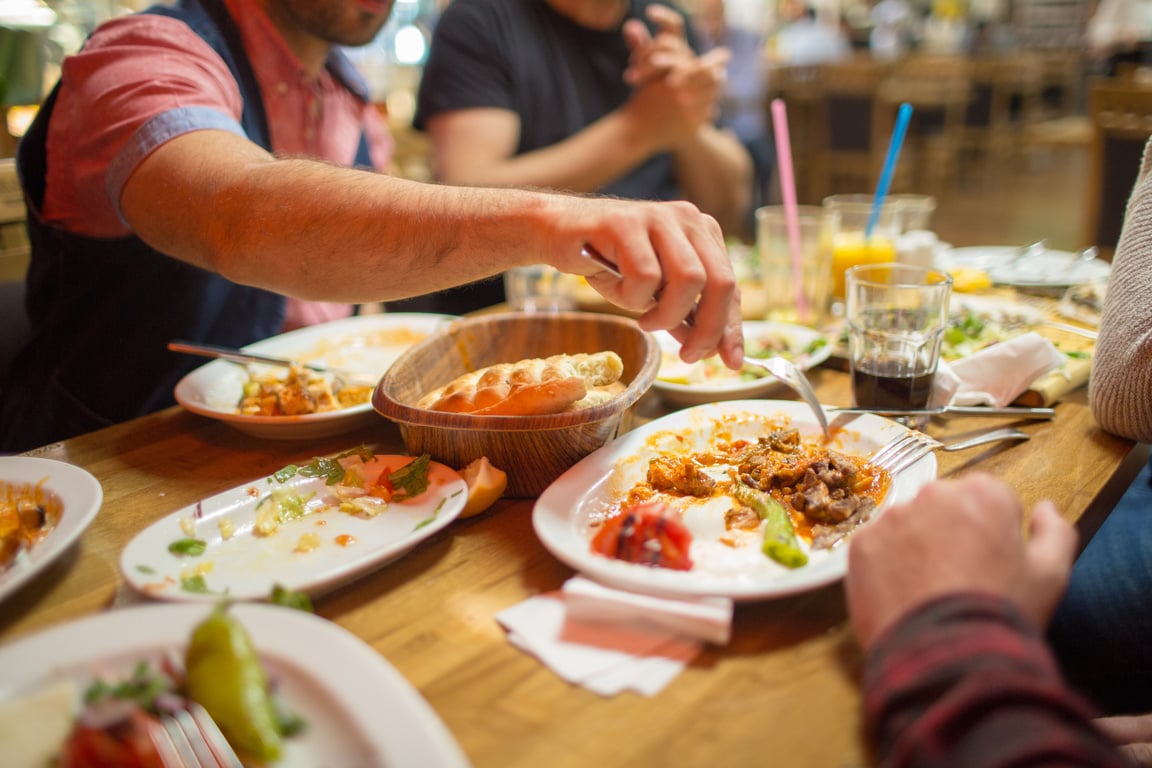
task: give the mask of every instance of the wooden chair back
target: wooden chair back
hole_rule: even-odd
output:
[[[816,168],[819,178],[820,198],[829,194],[867,192],[874,189],[883,161],[884,139],[880,137],[877,97],[880,86],[889,77],[892,67],[890,62],[875,60],[868,56],[858,56],[847,60],[821,65],[817,133]]]
[[[1089,84],[1089,109],[1092,126],[1088,199],[1085,231],[1087,243],[1096,245],[1104,258],[1110,260],[1118,240],[1128,201],[1139,171],[1145,145],[1152,136],[1152,84],[1097,78]]]

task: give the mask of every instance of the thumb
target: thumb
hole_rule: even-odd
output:
[[[634,51],[638,48],[646,44],[651,42],[652,38],[647,26],[641,21],[637,19],[629,19],[624,24],[622,28],[622,35],[626,45],[630,51]]]
[[[1070,570],[1075,557],[1078,540],[1078,533],[1060,514],[1053,502],[1046,500],[1038,503],[1032,511],[1030,526],[1031,537],[1029,543],[1030,557],[1035,565],[1042,566],[1046,572],[1061,572]]]
[[[1050,592],[1051,607],[1054,607],[1067,582],[1076,553],[1078,536],[1075,530],[1060,514],[1052,502],[1047,500],[1039,502],[1033,509],[1030,522],[1030,538],[1027,544],[1027,557],[1034,577],[1043,589]]]

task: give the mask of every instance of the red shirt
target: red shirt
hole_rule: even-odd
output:
[[[1004,599],[982,594],[945,597],[925,605],[893,627],[871,648],[864,672],[865,728],[879,765],[904,768],[921,766],[997,768],[1011,766],[1078,766],[1108,768],[1131,765],[1115,744],[1089,721],[1098,714],[1066,686],[1038,628]]]
[[[61,96],[49,128],[47,192],[43,208],[44,220],[77,233],[104,238],[124,237],[132,232],[120,212],[120,198],[125,182],[148,154],[170,139],[194,130],[217,129],[244,135],[239,122],[242,106],[240,91],[224,61],[183,22],[154,14],[133,14],[102,24],[79,53],[66,59],[62,67]],[[274,154],[304,156],[352,166],[362,133],[367,137],[374,168],[387,170],[393,143],[376,108],[343,87],[326,69],[311,79],[255,2],[225,0],[239,28],[263,95]],[[350,305],[290,302],[288,328],[343,316],[351,313]]]

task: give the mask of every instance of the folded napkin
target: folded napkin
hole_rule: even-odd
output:
[[[985,348],[965,358],[950,363],[940,362],[934,382],[931,405],[986,405],[1001,407],[1008,405],[1024,393],[1037,378],[1063,365],[1066,359],[1051,342],[1035,332],[1029,332]]]
[[[606,587],[576,575],[562,586],[562,590],[532,597],[497,614],[496,619],[508,632],[509,642],[537,658],[567,682],[580,685],[602,696],[612,696],[629,689],[649,697],[663,690],[703,648],[703,642],[723,644],[729,640],[733,606],[729,598],[670,599],[637,594]]]

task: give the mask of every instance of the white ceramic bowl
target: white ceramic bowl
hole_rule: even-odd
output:
[[[367,374],[378,380],[401,354],[440,327],[457,318],[449,315],[410,313],[385,313],[353,317],[299,329],[246,346],[245,350],[322,364],[345,371]],[[176,401],[189,411],[220,420],[241,431],[257,437],[272,439],[312,439],[342,434],[379,418],[370,402],[339,410],[295,416],[260,416],[240,414],[235,410],[250,374],[245,366],[218,359],[196,369],[180,380],[175,389]],[[278,370],[267,366],[254,366],[253,370]]]
[[[762,398],[771,395],[790,396],[791,390],[774,377],[758,370],[743,374],[727,370],[718,360],[702,361],[689,365],[679,359],[680,344],[667,332],[654,333],[662,350],[662,362],[652,387],[666,403],[675,407],[685,407],[719,401]],[[775,353],[793,360],[801,370],[807,370],[827,360],[832,351],[832,341],[819,331],[808,327],[775,322],[745,321],[744,329],[747,354],[763,357],[772,356],[773,352],[763,352],[759,349],[761,340],[773,340],[784,345],[783,351]]]

